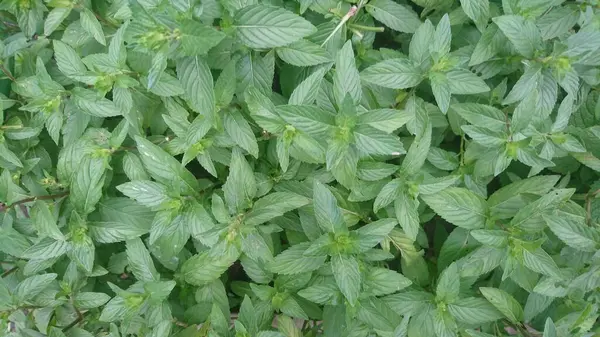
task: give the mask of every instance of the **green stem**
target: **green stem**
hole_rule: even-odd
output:
[[[379,32],[384,32],[385,28],[383,27],[379,27],[367,26],[351,23],[353,24],[348,24],[349,28],[351,28],[362,31]]]

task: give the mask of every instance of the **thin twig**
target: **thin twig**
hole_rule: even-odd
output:
[[[18,270],[18,267],[16,266],[2,273],[1,278],[3,278],[13,273]]]
[[[345,16],[344,14],[344,16],[339,23],[335,28],[329,35],[321,45],[321,47],[325,46],[330,39],[335,35],[348,20],[356,14],[358,9],[356,6],[352,6]]]
[[[596,189],[598,190],[588,192],[588,193],[585,198],[586,218],[586,223],[589,227],[590,226],[592,225],[591,212],[591,208],[592,200],[600,193],[600,189]]]
[[[70,194],[67,190],[66,192],[64,192],[52,195],[39,196],[26,198],[15,202],[10,205],[0,204],[0,212],[4,212],[16,206],[31,202],[38,200],[45,200],[56,199],[64,197]]]
[[[16,80],[16,78],[12,75],[9,70],[5,68],[4,64],[0,64],[0,69],[11,81],[15,82]]]

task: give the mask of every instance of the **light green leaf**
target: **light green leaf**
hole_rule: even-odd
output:
[[[523,250],[523,262],[524,266],[533,271],[538,273],[559,279],[563,279],[562,274],[556,263],[541,247],[532,251],[527,250]]]
[[[66,238],[64,236],[57,226],[55,218],[48,206],[45,202],[39,200],[35,202],[30,211],[30,215],[32,222],[35,226],[38,232],[41,237],[47,236],[52,238],[56,240],[63,240]]]
[[[317,97],[320,86],[322,82],[324,76],[327,72],[329,70],[329,66],[322,66],[316,70],[296,87],[290,96],[289,103],[291,105],[309,105],[313,104]]]
[[[460,299],[448,306],[448,309],[451,315],[458,320],[467,324],[478,325],[495,321],[502,318],[502,314],[486,300],[481,298],[470,297],[468,298]]]
[[[488,105],[473,103],[461,103],[457,104],[452,104],[451,109],[457,113],[468,122],[476,126],[496,131],[501,131],[506,130],[506,117],[500,110]]]
[[[196,192],[200,189],[197,181],[195,177],[173,157],[162,149],[148,140],[137,135],[135,139],[143,164],[150,175],[158,182],[166,186],[174,187],[176,190],[180,188],[183,193],[191,194]]]
[[[357,261],[354,257],[350,256],[335,255],[331,257],[332,271],[337,284],[340,290],[351,305],[355,303],[358,298],[361,288],[361,275]]]
[[[333,60],[329,52],[316,44],[307,40],[302,39],[288,45],[276,49],[277,55],[284,61],[295,66],[304,67],[317,65],[328,62],[332,62]]]
[[[48,36],[52,34],[69,15],[71,11],[71,7],[58,7],[52,9],[46,18],[44,22],[44,35]]]
[[[355,64],[354,54],[351,41],[347,41],[342,49],[338,53],[336,57],[336,69],[333,80],[333,84],[334,94],[338,104],[341,104],[348,93],[355,103],[360,102],[362,94],[362,91],[359,74]]]
[[[63,42],[58,40],[54,40],[53,42],[56,61],[59,69],[66,76],[71,78],[84,75],[87,71],[81,59],[75,50],[71,47]]]
[[[167,195],[167,188],[163,185],[155,182],[144,180],[136,180],[119,185],[117,188],[123,194],[135,200],[144,206],[153,207],[159,206],[165,202],[166,202],[172,199]]]
[[[240,112],[236,110],[232,110],[224,115],[223,120],[224,127],[226,132],[232,141],[256,158],[258,158],[259,150],[256,138],[249,124]]]
[[[460,290],[460,276],[457,265],[456,263],[452,263],[441,273],[437,283],[436,292],[436,300],[448,304],[452,304],[458,299]]]
[[[203,58],[197,56],[195,57],[189,57],[181,59],[177,64],[177,76],[185,92],[184,96],[190,107],[195,111],[211,120],[215,111],[215,94],[213,88],[213,78],[207,63]]]
[[[493,20],[504,34],[511,42],[514,45],[516,50],[522,55],[529,58],[533,57],[534,53],[542,45],[542,38],[539,30],[534,23],[517,15],[506,15],[502,16],[496,17]]]
[[[487,287],[480,287],[479,289],[485,298],[499,311],[513,323],[520,323],[523,319],[523,310],[521,306],[511,295],[504,291],[500,289]]]
[[[325,230],[331,233],[340,233],[347,232],[347,228],[340,208],[334,196],[326,186],[316,180],[313,186],[314,193],[313,196],[313,205],[316,219],[319,225]]]
[[[309,203],[309,199],[297,194],[286,192],[274,192],[256,201],[253,205],[252,210],[248,212],[244,220],[244,223],[251,226],[256,226],[292,210],[303,206]]]
[[[97,308],[105,304],[110,300],[110,296],[104,293],[98,292],[82,292],[77,294],[74,298],[74,306],[81,310],[82,309],[90,309]]]
[[[450,105],[451,93],[451,86],[448,78],[446,74],[437,72],[431,72],[429,75],[429,80],[431,84],[433,94],[435,98],[437,104],[442,112],[445,113],[447,112]]]
[[[410,8],[390,0],[376,0],[374,1],[370,1],[366,6],[366,10],[377,20],[396,31],[407,33],[414,33],[420,25],[421,22],[417,14]]]
[[[407,151],[405,151],[401,142],[396,136],[388,134],[366,125],[362,125],[357,127],[354,131],[354,142],[357,146],[358,150],[368,155],[396,155],[403,154]]]
[[[388,109],[377,109],[375,110],[371,110],[361,114],[358,117],[357,125],[361,125],[365,124],[387,133],[391,133],[398,129],[410,121],[414,119],[414,116],[404,110]]]
[[[413,64],[411,60],[404,58],[396,58],[383,61],[369,67],[361,73],[361,78],[367,82],[379,85],[387,88],[396,89],[403,89],[415,87],[422,81],[423,75],[420,69]]]
[[[101,158],[86,158],[81,163],[71,183],[70,193],[69,197],[72,203],[81,214],[89,214],[95,209],[97,204],[102,196],[102,189],[105,177],[105,161]]]
[[[450,71],[446,74],[448,81],[451,93],[454,94],[475,94],[489,91],[490,89],[484,81],[480,77],[473,73],[467,70],[461,69],[455,69]]]
[[[550,215],[543,215],[543,217],[551,231],[562,241],[569,246],[579,250],[592,252],[596,251],[600,243],[600,234],[595,228],[589,227],[585,224],[585,218],[576,216],[566,212],[561,211],[557,211]]]
[[[449,17],[446,13],[439,22],[434,33],[433,39],[429,47],[430,53],[433,57],[436,62],[446,56],[450,52],[451,44],[451,30]]]
[[[84,8],[80,13],[80,19],[81,25],[86,32],[93,36],[96,41],[103,45],[106,45],[106,40],[102,28],[102,26],[96,17],[93,12],[86,8]]]
[[[283,46],[294,42],[315,32],[316,28],[312,24],[301,17],[287,10],[277,7],[265,5],[251,5],[238,10],[234,18],[234,27],[240,40],[248,47],[258,49],[265,49]]]
[[[297,244],[289,248],[276,256],[273,262],[269,264],[269,268],[272,272],[285,275],[294,274],[298,274],[313,271],[319,269],[325,262],[327,256],[304,256],[304,253],[309,246],[311,242],[305,242],[303,243]]]
[[[367,274],[364,280],[364,291],[375,296],[387,295],[401,290],[411,285],[413,283],[401,274],[395,271],[384,268],[372,268]]]
[[[455,225],[467,229],[472,229],[483,228],[486,222],[487,206],[486,201],[481,197],[466,189],[457,187],[450,187],[436,194],[428,195],[422,195],[421,198],[439,215],[446,220]]]
[[[138,280],[143,281],[160,281],[160,276],[154,266],[152,259],[149,253],[141,239],[137,238],[126,241],[126,249],[129,268]]]
[[[536,20],[536,25],[540,30],[543,40],[547,40],[558,37],[568,32],[577,22],[580,12],[576,7],[566,7],[557,6]]]
[[[473,20],[479,30],[482,31],[484,30],[487,24],[489,18],[490,12],[490,7],[489,0],[460,0],[461,8],[469,18]]]
[[[415,197],[411,196],[406,188],[401,188],[397,197],[394,202],[395,215],[406,236],[411,240],[415,241],[420,229],[420,221],[418,211],[419,202]]]
[[[206,55],[210,49],[216,46],[226,37],[225,33],[192,20],[185,20],[179,28],[180,32],[179,40],[181,44],[181,51],[184,55],[189,56]]]
[[[181,273],[187,283],[198,286],[208,284],[219,278],[239,257],[239,254],[236,248],[228,246],[222,254],[216,255],[211,255],[210,252],[205,252],[191,257],[181,266]]]
[[[57,278],[57,274],[53,273],[46,273],[48,274],[38,275],[32,276],[24,280],[19,283],[14,291],[14,299],[16,303],[21,304],[33,298],[40,293],[45,289]]]
[[[232,155],[229,174],[223,188],[225,200],[229,208],[230,213],[233,214],[242,211],[250,206],[255,195],[256,197],[257,189],[256,181],[252,169],[244,157],[240,149],[238,148],[234,148]]]

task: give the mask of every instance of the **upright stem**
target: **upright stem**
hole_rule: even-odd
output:
[[[67,190],[66,192],[64,192],[52,195],[39,196],[26,198],[15,202],[10,205],[0,204],[0,212],[4,212],[16,206],[31,202],[38,200],[51,200],[61,198],[66,196],[70,194]]]

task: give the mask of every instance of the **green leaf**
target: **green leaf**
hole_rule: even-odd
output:
[[[438,280],[436,290],[436,300],[448,304],[454,303],[458,299],[460,290],[460,275],[456,263],[451,263],[441,274]]]
[[[316,28],[312,24],[301,17],[285,9],[272,6],[262,5],[253,5],[242,8],[238,11],[234,18],[234,27],[239,38],[247,47],[258,49],[265,49],[283,46],[299,40],[315,32]]]
[[[57,226],[55,218],[48,206],[45,202],[37,200],[30,210],[30,217],[38,232],[41,237],[47,236],[52,238],[56,240],[63,240],[66,238],[64,236]]]
[[[231,161],[229,174],[223,188],[225,200],[229,208],[230,213],[234,214],[243,210],[249,207],[257,192],[257,187],[255,178],[252,169],[244,157],[240,149],[238,148],[234,148]]]
[[[232,247],[228,247],[223,253],[217,256],[209,254],[211,252],[205,252],[191,257],[181,266],[181,273],[187,283],[198,286],[208,284],[219,278],[238,258],[239,254],[236,249]]]
[[[434,33],[432,42],[429,47],[430,52],[436,62],[446,56],[450,52],[451,44],[451,33],[450,20],[448,15],[446,13],[439,22]]]
[[[26,301],[30,300],[43,291],[56,279],[58,275],[54,273],[46,273],[48,274],[38,275],[32,276],[20,282],[17,286],[14,291],[14,301],[19,304],[22,304]]]
[[[420,221],[418,211],[419,202],[415,197],[411,196],[406,188],[401,188],[399,193],[394,202],[395,215],[399,223],[407,237],[415,242],[420,229]]]
[[[281,105],[276,107],[276,112],[287,122],[296,128],[314,137],[319,139],[327,137],[335,124],[335,116],[327,111],[315,106],[307,105]]]
[[[533,57],[534,53],[542,44],[542,40],[540,32],[533,22],[529,21],[518,15],[506,15],[502,16],[496,17],[493,20],[504,34],[511,42],[519,53],[524,56],[529,58]]]
[[[334,85],[333,87],[335,96],[338,104],[342,103],[348,93],[355,103],[359,102],[362,95],[362,91],[359,74],[355,64],[354,55],[351,41],[347,41],[344,46],[338,53],[336,59],[336,69],[333,80]]]
[[[401,290],[411,285],[413,283],[401,274],[395,271],[384,268],[372,268],[365,277],[364,282],[364,291],[375,296],[387,295]]]
[[[359,270],[359,266],[357,260],[353,257],[349,256],[335,255],[331,257],[332,270],[337,285],[344,296],[352,306],[358,298],[361,288],[361,274]]]
[[[313,197],[313,205],[316,219],[319,225],[325,230],[331,233],[340,233],[347,232],[347,228],[340,208],[335,197],[327,187],[321,183],[315,180],[313,187],[314,192]]]
[[[401,165],[401,171],[408,176],[416,174],[423,166],[425,162],[431,145],[432,131],[432,127],[428,119],[425,123],[423,131],[419,133],[411,145]]]
[[[225,67],[220,74],[214,86],[215,102],[217,109],[227,106],[232,100],[235,93],[236,87],[236,64],[234,61],[230,61]]]
[[[78,88],[76,88],[72,91],[72,95],[71,97],[77,107],[87,114],[94,117],[113,117],[121,115],[121,111],[114,102],[102,97],[100,97],[92,91]]]
[[[430,207],[439,215],[446,220],[455,225],[467,229],[476,229],[484,227],[486,220],[486,216],[488,208],[485,200],[467,189],[456,187],[450,187],[436,194],[428,195],[422,195],[421,197],[425,202]]]
[[[549,40],[560,36],[566,33],[576,24],[579,17],[579,10],[574,7],[554,7],[535,22],[540,31],[543,40]]]
[[[473,103],[460,103],[458,104],[453,104],[451,109],[471,124],[480,127],[489,129],[495,131],[501,131],[506,130],[506,117],[500,110],[488,105]]]
[[[474,94],[486,92],[490,90],[486,83],[477,75],[467,70],[461,69],[455,69],[446,73],[451,93],[454,94]]]
[[[143,281],[158,281],[160,277],[153,264],[152,259],[141,239],[138,238],[126,241],[126,249],[129,268],[138,280]]]
[[[527,250],[523,250],[523,262],[524,266],[533,271],[538,273],[559,279],[562,279],[562,273],[554,261],[542,248],[539,248],[531,251]]]
[[[368,125],[376,129],[383,131],[387,133],[391,133],[398,129],[415,118],[405,110],[385,109],[377,109],[368,111],[358,116],[357,125]]]
[[[86,8],[84,8],[80,13],[80,20],[82,28],[87,32],[94,37],[94,39],[103,45],[106,45],[106,40],[100,23],[96,17],[93,12]]]
[[[285,275],[294,274],[298,274],[313,271],[319,269],[325,262],[327,256],[318,256],[314,257],[304,256],[304,253],[311,243],[309,241],[304,243],[296,244],[276,256],[273,262],[269,264],[269,268],[272,272]]]
[[[59,69],[66,76],[71,78],[79,76],[84,75],[87,71],[81,59],[77,53],[73,48],[66,44],[58,40],[54,40],[53,42],[56,61]]]
[[[407,33],[414,33],[420,25],[421,22],[417,14],[411,8],[399,4],[390,0],[377,0],[371,1],[366,5],[366,10],[377,20],[383,23],[390,28],[397,31]]]
[[[442,73],[436,72],[432,72],[429,74],[429,78],[431,85],[433,94],[438,105],[440,109],[443,113],[447,112],[450,105],[451,93],[451,87],[447,75]]]
[[[199,190],[199,186],[197,181],[194,176],[173,157],[156,145],[144,138],[136,136],[135,139],[143,164],[150,175],[158,182],[167,186],[179,187],[183,193],[191,194]]]
[[[358,149],[362,152],[368,155],[396,155],[405,153],[403,146],[399,139],[397,137],[380,131],[367,125],[359,126],[354,130],[354,141]]]
[[[387,88],[396,89],[403,89],[415,87],[422,81],[423,77],[421,70],[412,63],[409,59],[403,58],[396,58],[383,61],[370,66],[361,73],[361,77],[364,81],[382,86]]]
[[[179,38],[181,45],[181,51],[184,55],[189,56],[205,55],[211,49],[218,45],[226,36],[226,34],[211,27],[208,27],[192,20],[185,20],[181,25],[179,29],[181,34]]]
[[[489,0],[460,0],[461,8],[469,18],[473,20],[479,30],[483,31],[488,21],[490,13],[490,7]]]
[[[402,192],[402,183],[400,179],[394,179],[385,185],[381,190],[375,199],[373,207],[373,211],[377,213],[380,209],[385,207],[395,200],[395,199],[399,197]]]
[[[230,137],[236,144],[256,158],[258,158],[258,144],[250,126],[246,120],[239,111],[233,110],[224,115],[223,122],[225,130]]]
[[[256,201],[253,205],[252,210],[248,212],[244,220],[244,223],[251,226],[255,226],[263,223],[294,209],[301,207],[308,204],[310,200],[300,195],[286,192],[274,192]]]
[[[600,233],[594,228],[586,226],[584,218],[575,216],[569,213],[561,211],[557,211],[550,215],[542,215],[551,231],[561,240],[567,245],[573,248],[584,251],[594,252],[600,244]]]
[[[550,317],[549,316],[546,320],[543,333],[543,337],[556,337],[558,336],[557,329],[554,323]]]
[[[323,63],[332,62],[333,60],[329,52],[318,45],[307,40],[302,39],[288,45],[280,47],[276,49],[277,55],[285,62],[295,66],[304,67],[318,65]]]
[[[500,289],[487,287],[480,287],[479,289],[485,298],[499,311],[507,318],[513,323],[520,323],[523,319],[523,310],[521,306],[511,295],[504,291]]]
[[[105,164],[103,159],[97,158],[90,159],[86,158],[82,162],[71,183],[70,193],[69,198],[71,202],[80,213],[84,214],[88,214],[95,210],[97,204],[102,196],[102,189],[105,177]]]
[[[61,24],[69,15],[71,11],[71,7],[58,7],[52,9],[44,22],[44,35],[47,36],[51,35]]]
[[[110,300],[110,296],[104,293],[94,292],[82,292],[77,294],[74,298],[74,306],[80,309],[90,309],[97,308],[105,304]]]
[[[453,317],[459,321],[467,324],[478,325],[495,321],[502,318],[502,314],[493,306],[487,301],[485,299],[473,297],[459,299],[448,306],[448,310]]]
[[[289,103],[291,105],[309,105],[313,104],[317,97],[319,88],[321,85],[324,76],[327,72],[329,70],[329,66],[322,66],[316,70],[296,87],[290,96]]]
[[[215,109],[215,94],[213,88],[213,78],[207,63],[203,58],[197,56],[195,57],[189,57],[181,59],[177,64],[177,76],[185,92],[184,97],[193,110],[209,119],[212,119]]]
[[[125,195],[135,200],[145,206],[152,207],[156,207],[172,199],[168,196],[166,187],[155,182],[144,180],[138,180],[125,183],[117,186],[118,190]]]

